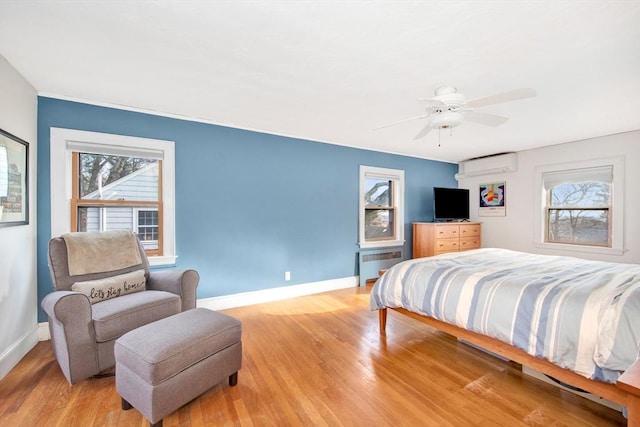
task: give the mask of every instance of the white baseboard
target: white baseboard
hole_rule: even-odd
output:
[[[34,328],[15,342],[5,351],[0,356],[0,379],[4,378],[18,363],[38,342],[38,327],[34,327]]]
[[[343,278],[275,288],[202,299],[196,300],[196,306],[206,308],[213,310],[220,310],[274,301],[300,296],[308,295],[346,288],[359,286],[359,277],[357,276]],[[49,340],[50,336],[48,322],[42,322],[37,325],[37,340],[42,341]]]
[[[38,324],[38,340],[41,341],[45,341],[50,339],[50,331],[49,329],[48,322],[43,322]]]
[[[359,286],[359,277],[357,276],[343,278],[275,288],[266,289],[257,291],[247,292],[197,300],[197,306],[214,310],[222,310],[231,308],[257,304],[286,299],[301,296],[308,295],[346,288]]]

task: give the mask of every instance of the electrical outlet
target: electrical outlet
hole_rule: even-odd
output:
[[[286,271],[285,274],[285,281],[289,281],[291,279],[291,275],[289,271]]]

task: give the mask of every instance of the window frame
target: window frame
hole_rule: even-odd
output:
[[[624,157],[615,157],[539,166],[535,168],[536,186],[535,199],[536,213],[534,219],[534,246],[548,249],[599,254],[618,255],[624,255]],[[610,167],[612,175],[610,184],[609,227],[608,239],[611,244],[606,246],[588,243],[573,243],[548,241],[548,227],[549,191],[545,186],[545,174],[569,174],[573,171],[593,169],[595,170]]]
[[[175,160],[174,142],[170,141],[77,130],[60,128],[50,128],[50,156],[51,210],[55,215],[51,214],[51,236],[58,236],[71,231],[71,213],[73,193],[73,159],[72,152],[77,151],[126,156],[156,158],[162,161],[162,181],[160,185],[162,194],[162,255],[149,254],[148,258],[151,266],[174,265],[177,258],[175,248]]]
[[[405,244],[404,235],[404,171],[400,170],[360,165],[359,191],[359,248],[376,248],[397,246],[401,246]],[[382,179],[392,182],[391,201],[390,206],[383,207],[383,209],[388,209],[393,212],[394,218],[394,223],[393,238],[389,239],[384,238],[368,239],[365,238],[365,213],[368,208],[365,203],[366,187],[366,182],[367,178]]]

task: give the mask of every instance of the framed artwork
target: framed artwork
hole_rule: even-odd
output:
[[[506,216],[506,192],[505,194],[506,187],[505,182],[498,182],[496,183],[480,184],[479,189],[479,216]]]
[[[29,148],[29,144],[4,130],[0,129],[0,227],[4,227],[28,224],[29,220],[28,168]]]

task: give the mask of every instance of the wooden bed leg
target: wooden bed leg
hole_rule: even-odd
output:
[[[640,426],[640,359],[637,359],[620,377],[617,381],[616,386],[627,393],[627,399],[626,406],[628,411],[627,416],[628,426]]]
[[[379,331],[381,335],[385,335],[386,331],[387,310],[386,308],[381,308],[383,309],[379,309]]]
[[[636,396],[629,395],[628,399],[627,408],[628,426],[640,426],[640,397]]]

